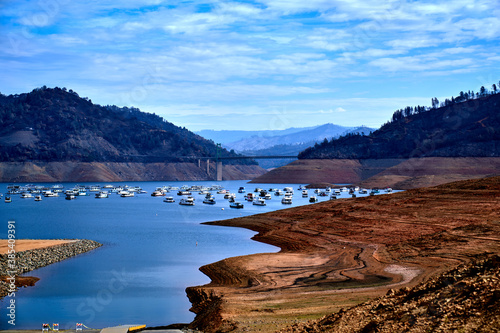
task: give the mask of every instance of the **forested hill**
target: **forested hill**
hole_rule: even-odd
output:
[[[302,159],[371,159],[394,158],[437,157],[500,157],[500,96],[494,84],[494,93],[488,93],[482,89],[481,94],[467,93],[461,92],[459,96],[448,99],[438,107],[438,100],[433,98],[433,107],[409,107],[395,112],[391,121],[385,124],[379,129],[369,135],[349,135],[321,143],[302,151],[298,157]]]
[[[74,91],[63,88],[50,88],[42,87],[25,94],[4,96],[0,94],[0,161],[49,161],[118,162],[170,162],[189,161],[179,157],[188,156],[216,156],[217,147],[214,143],[171,123],[156,115],[143,112],[135,108],[121,108],[114,106],[102,106],[94,104],[87,98],[82,98]],[[236,154],[223,149],[220,156],[238,156]],[[237,160],[237,164],[256,164],[252,161]]]

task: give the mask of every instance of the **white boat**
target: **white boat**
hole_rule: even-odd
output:
[[[81,196],[87,196],[88,194],[88,192],[84,189],[79,189],[78,191],[78,195]]]
[[[238,202],[233,202],[231,203],[230,204],[230,208],[236,208],[240,209],[245,207],[244,206],[242,203]]]
[[[68,200],[72,200],[76,199],[76,195],[75,194],[67,193],[65,199]]]
[[[264,197],[265,200],[271,200],[272,198],[272,197],[270,193],[266,193]]]
[[[11,201],[12,201],[10,196],[6,196],[4,200],[6,204],[7,203],[11,203]]]
[[[134,197],[135,193],[134,195],[134,192],[125,191],[121,191],[120,194],[121,197]]]
[[[302,197],[306,197],[304,198],[308,197],[308,191],[309,190],[306,189],[302,190]]]
[[[193,206],[195,204],[194,199],[194,198],[189,196],[189,197],[181,199],[179,203],[181,205]]]
[[[215,204],[216,202],[214,197],[212,196],[207,196],[203,201],[204,204]]]
[[[42,194],[46,197],[57,197],[59,196],[58,193],[53,192],[49,190],[50,191],[46,191]]]
[[[363,188],[364,189],[360,189],[359,192],[359,194],[367,194],[368,192],[368,190]]]
[[[266,206],[266,202],[265,199],[261,198],[257,198],[257,199],[253,201],[253,205],[262,206]]]
[[[108,198],[108,192],[106,191],[101,191],[95,194],[95,198]]]
[[[312,203],[314,203],[318,201],[317,197],[316,196],[312,196],[309,198],[309,202]]]
[[[181,196],[182,195],[191,195],[191,192],[187,190],[179,190],[177,193],[177,195]]]
[[[34,200],[37,201],[42,201],[42,196],[40,195],[36,195]]]
[[[283,195],[283,191],[279,189],[274,192],[275,196],[279,196]]]
[[[31,198],[33,197],[31,193],[27,192],[23,192],[21,195],[21,198]]]
[[[155,190],[155,191],[151,193],[151,196],[156,197],[161,196],[165,196],[165,193],[163,191],[159,190]]]
[[[169,203],[174,203],[175,201],[173,197],[169,196],[167,197],[165,197],[163,201]]]
[[[393,189],[391,188],[386,188],[385,191],[387,193],[392,193],[393,191]]]
[[[217,191],[217,194],[225,194],[226,192],[226,190],[225,189],[221,189]]]
[[[89,189],[90,192],[99,192],[101,189],[101,187],[97,185],[91,185]]]
[[[289,192],[293,194],[293,192],[294,192],[292,187],[285,187],[284,190],[285,192]]]
[[[245,197],[246,200],[249,201],[253,201],[255,197],[256,196],[252,193],[247,193],[247,195]]]
[[[246,192],[245,187],[239,187],[238,192],[239,193],[245,193]]]
[[[282,204],[292,204],[292,197],[286,196],[287,197],[283,197],[281,201]]]

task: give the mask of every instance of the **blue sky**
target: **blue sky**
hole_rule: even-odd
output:
[[[192,130],[211,129],[279,129],[332,123],[348,126],[364,125],[378,127],[388,120],[396,109],[416,105],[429,105],[432,97],[445,98],[470,89],[477,91],[483,85],[488,88],[500,80],[500,1],[494,0],[414,1],[335,0],[184,1],[138,0],[110,1],[84,0],[5,0],[0,3],[0,65],[2,70],[0,92],[4,94],[24,93],[42,85],[67,87],[101,105],[135,106],[146,112],[153,112],[176,124]]]

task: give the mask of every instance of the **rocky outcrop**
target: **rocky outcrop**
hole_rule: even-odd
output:
[[[313,321],[305,324],[297,324],[281,332],[419,332],[496,332],[500,326],[500,258],[497,254],[458,267],[418,285],[413,288],[404,288],[395,291],[390,289],[387,296],[357,306],[347,310],[342,310],[335,314],[328,315],[317,321]]]
[[[16,276],[63,260],[92,250],[103,245],[91,240],[76,240],[76,241],[44,248],[29,250],[20,252],[16,252],[15,263],[16,267],[15,272]],[[7,295],[8,285],[5,278],[11,276],[10,271],[12,271],[8,264],[8,254],[0,254],[0,297]],[[30,280],[31,285],[35,283]]]
[[[190,287],[186,289],[187,296],[192,304],[190,311],[196,314],[196,316],[192,323],[188,324],[190,329],[194,329],[203,328],[203,332],[218,332],[222,331],[226,332],[231,331],[236,328],[235,324],[222,318],[222,311],[223,299],[212,290],[208,290],[197,287]]]
[[[0,182],[84,182],[93,181],[108,182],[131,181],[169,181],[214,180],[216,175],[215,165],[212,160],[207,174],[206,162],[202,161],[199,167],[197,163],[132,163],[104,162],[0,162]],[[265,173],[264,169],[256,165],[223,165],[223,180],[237,180],[252,179]]]

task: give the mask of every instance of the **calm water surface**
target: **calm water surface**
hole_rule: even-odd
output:
[[[153,326],[192,321],[195,315],[189,311],[190,305],[185,293],[185,287],[208,283],[209,279],[198,270],[200,266],[233,256],[262,252],[277,252],[278,248],[250,240],[254,233],[245,229],[200,225],[201,222],[225,219],[291,207],[281,204],[281,197],[274,196],[265,207],[255,206],[243,200],[244,194],[237,194],[237,200],[245,204],[245,209],[231,209],[222,194],[214,194],[218,203],[214,205],[202,204],[203,196],[193,192],[196,202],[195,206],[182,206],[178,204],[180,197],[171,192],[177,203],[164,203],[162,197],[151,197],[150,193],[158,186],[211,185],[215,182],[127,182],[129,186],[140,186],[149,193],[123,199],[113,192],[108,199],[95,199],[93,195],[70,201],[64,199],[64,194],[57,198],[45,198],[40,202],[12,195],[13,203],[0,202],[0,238],[7,238],[7,221],[16,220],[16,238],[59,239],[92,239],[104,244],[100,249],[30,272],[26,275],[40,277],[35,287],[23,288],[16,293],[16,327],[7,323],[7,297],[0,301],[0,329],[39,329],[42,323],[60,323],[60,329],[74,328],[76,322],[81,322],[92,329],[123,324],[145,324]],[[293,186],[295,193],[292,206],[308,204],[308,199],[301,197],[298,185],[248,184],[244,181],[226,181],[217,183],[235,193],[240,186],[245,186],[248,191],[253,191],[255,187],[282,189],[286,186]],[[6,193],[7,184],[0,184],[0,193]],[[75,184],[63,184],[67,190]],[[321,202],[328,197],[319,197]]]

